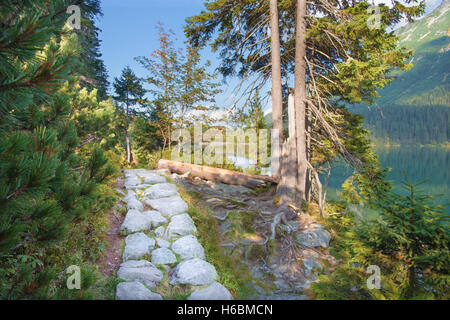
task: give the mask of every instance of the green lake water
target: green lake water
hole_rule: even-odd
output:
[[[422,183],[418,188],[430,195],[442,195],[436,199],[436,203],[444,205],[448,214],[450,214],[450,179],[450,150],[446,148],[410,146],[406,145],[397,147],[376,147],[375,150],[379,157],[381,164],[392,169],[388,176],[388,180],[393,181],[394,191],[403,195],[405,191],[401,189],[401,183],[404,179],[404,171],[412,184]],[[339,198],[341,187],[346,178],[352,174],[351,170],[342,166],[335,169],[333,169],[328,188],[327,198],[331,200],[335,200]]]

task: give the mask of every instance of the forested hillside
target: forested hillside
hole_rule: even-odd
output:
[[[448,0],[444,0],[442,4],[429,15],[424,18],[400,28],[395,32],[399,37],[399,45],[404,46],[414,51],[414,56],[409,62],[413,67],[406,72],[397,71],[390,75],[396,78],[391,84],[379,91],[380,98],[376,102],[377,106],[368,107],[363,105],[354,106],[352,110],[361,114],[366,118],[365,123],[376,139],[386,141],[432,144],[440,144],[448,142],[450,138],[448,128],[450,109],[450,82],[449,78],[450,70],[450,4]]]

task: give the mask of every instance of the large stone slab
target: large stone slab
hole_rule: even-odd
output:
[[[117,274],[118,278],[123,280],[130,281],[138,281],[145,284],[148,287],[153,288],[157,286],[161,282],[163,278],[163,272],[156,267],[151,262],[144,260],[130,260],[121,264]]]
[[[125,242],[125,248],[123,254],[123,261],[132,260],[136,260],[140,259],[146,255],[151,253],[151,251],[155,246],[155,240],[149,237],[140,231],[139,233],[135,233],[130,235],[126,237]]]
[[[308,247],[317,247],[321,246],[325,248],[329,247],[329,244],[331,237],[330,233],[321,226],[311,230],[305,230],[301,232],[296,234],[297,241],[299,244]]]
[[[131,176],[131,177],[125,179],[125,181],[124,185],[126,189],[130,189],[134,188],[139,185],[141,184],[141,179],[135,176]]]
[[[137,174],[144,179],[144,183],[148,184],[152,184],[163,183],[167,182],[166,178],[164,177],[163,177],[154,171],[151,171],[147,170],[147,171]]]
[[[184,200],[178,195],[173,196],[159,199],[145,199],[146,203],[156,210],[169,217],[180,214],[188,210],[188,206]]]
[[[193,221],[187,213],[183,214],[177,215],[172,218],[165,232],[166,238],[171,239],[176,239],[176,238],[188,235],[195,235],[197,231]]]
[[[170,242],[164,239],[160,238],[156,238],[156,242],[159,247],[164,248],[169,248],[171,244],[170,243]]]
[[[229,291],[222,285],[217,282],[213,282],[212,284],[205,288],[194,291],[187,299],[188,300],[233,300],[233,297]]]
[[[157,199],[174,196],[178,194],[177,188],[176,185],[169,183],[160,183],[152,186],[148,188],[144,191],[144,196],[145,196],[151,199]]]
[[[177,258],[171,250],[167,248],[159,248],[152,251],[151,263],[155,264],[164,264],[162,265],[172,264],[177,262]]]
[[[189,235],[181,238],[175,241],[172,245],[172,249],[175,253],[179,254],[182,259],[190,259],[194,258],[205,259],[204,249],[195,236]]]
[[[144,205],[136,198],[134,199],[130,199],[127,203],[127,209],[130,210],[137,210],[142,211],[144,209]]]
[[[203,260],[197,258],[193,258],[195,259],[186,260],[180,263],[175,267],[170,283],[171,285],[178,284],[201,285],[206,285],[212,283],[219,277],[213,265]]]
[[[120,228],[120,232],[127,234],[143,231],[149,230],[151,228],[153,220],[153,216],[148,212],[141,212],[137,210],[129,210],[121,227]]]
[[[134,282],[123,282],[118,284],[116,291],[116,300],[162,300],[162,297],[158,294],[152,292],[141,283],[136,281]]]
[[[167,218],[163,217],[160,212],[152,210],[150,211],[145,211],[145,212],[150,218],[152,226],[155,228],[159,227],[159,226],[167,223],[168,222]]]
[[[127,203],[132,200],[137,200],[137,195],[134,191],[130,189],[129,191],[128,189],[128,193],[122,200],[126,203]]]

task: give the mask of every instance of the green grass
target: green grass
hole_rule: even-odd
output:
[[[199,193],[188,191],[180,187],[180,196],[188,203],[189,207],[188,212],[197,227],[199,242],[203,245],[207,260],[214,265],[219,275],[219,282],[229,289],[236,299],[247,299],[255,292],[248,285],[253,281],[249,270],[247,266],[241,263],[241,259],[240,255],[230,254],[229,249],[220,247],[220,232],[218,222],[213,216],[212,212],[204,205],[203,200],[199,199],[198,194]],[[247,220],[242,224],[247,225]]]

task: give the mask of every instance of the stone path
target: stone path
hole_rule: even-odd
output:
[[[196,237],[197,230],[193,221],[187,212],[189,207],[180,196],[176,184],[168,183],[162,171],[138,169],[134,170],[125,170],[125,187],[129,193],[122,199],[126,203],[127,213],[125,219],[120,229],[120,234],[126,236],[122,258],[123,262],[117,273],[118,278],[123,281],[118,284],[116,290],[116,300],[159,300],[170,298],[156,292],[161,283],[166,282],[168,286],[186,286],[191,289],[187,300],[229,300],[234,299],[229,291],[221,284],[217,282],[219,276],[214,266],[206,261],[204,250]]]

